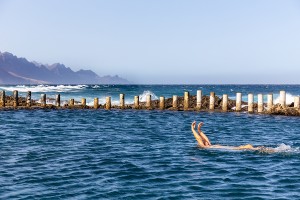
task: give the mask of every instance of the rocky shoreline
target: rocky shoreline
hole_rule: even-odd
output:
[[[28,108],[25,97],[18,97],[18,107],[14,107],[14,100],[13,96],[6,96],[5,101],[5,107],[3,107],[3,103],[0,102],[0,110],[23,109],[76,109],[94,109],[94,106],[85,106],[81,105],[79,101],[75,101],[75,105],[71,105],[65,104],[60,107],[58,107],[52,104],[48,104],[44,106],[39,102],[31,99],[31,106]],[[197,107],[197,100],[196,96],[189,96],[189,109],[187,110],[184,109],[184,97],[178,97],[178,107],[173,109],[173,99],[169,98],[165,99],[165,110],[187,111],[216,111],[222,112],[222,99],[215,95],[215,110],[209,110],[210,96],[202,96],[201,106],[200,110]],[[284,107],[279,104],[275,104],[269,110],[265,109],[260,114],[280,115],[291,116],[300,116],[300,109],[295,108],[293,103]],[[135,108],[133,104],[128,104],[123,108],[117,105],[112,105],[111,108],[114,109],[131,109],[154,110],[159,110],[159,100],[152,100],[150,108],[146,106],[146,102],[140,102],[138,108]],[[236,112],[235,109],[236,101],[234,100],[228,99],[228,112]],[[248,112],[248,102],[242,102],[241,112]],[[254,112],[252,113],[257,113],[258,104],[254,102]],[[98,109],[105,109],[107,105],[103,104],[99,104]],[[266,108],[268,104],[264,103],[264,107]],[[47,99],[50,100],[55,100],[53,99]]]

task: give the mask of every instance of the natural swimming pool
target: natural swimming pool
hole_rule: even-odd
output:
[[[30,111],[24,110],[16,111],[0,111],[0,199],[54,199],[61,198],[84,199],[142,199],[163,199],[167,198],[182,199],[252,199],[256,198],[271,199],[300,199],[300,127],[299,118],[295,117],[255,115],[240,113],[181,112],[167,111],[111,110],[40,110]],[[209,137],[212,143],[235,146],[250,143],[256,146],[262,145],[276,148],[278,152],[269,154],[252,151],[237,151],[205,149],[199,149],[190,129],[190,124],[193,120],[205,122],[202,129]]]

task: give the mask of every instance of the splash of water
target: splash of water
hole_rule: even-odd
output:
[[[290,103],[294,102],[294,96],[292,94],[288,93],[286,93],[286,104],[292,104]],[[279,95],[276,99],[275,97],[274,104],[278,104],[280,99],[280,97]]]
[[[281,144],[277,147],[274,148],[275,152],[287,152],[298,153],[300,152],[299,149],[300,151],[299,147],[296,147],[294,148],[289,145],[287,145],[283,143]]]
[[[146,100],[147,95],[151,95],[151,99],[153,100],[157,100],[159,98],[151,91],[148,90],[144,91],[140,96],[139,94],[139,99],[141,102],[145,102]]]
[[[259,150],[260,153],[269,153],[267,154],[274,153],[300,153],[300,151],[299,147],[292,147],[289,145],[287,145],[283,143],[278,146],[273,148],[269,147],[265,147]]]

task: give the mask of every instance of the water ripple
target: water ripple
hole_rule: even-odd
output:
[[[0,112],[0,199],[63,199],[67,198],[78,199],[138,199],[142,198],[153,199],[264,199],[300,199],[300,168],[299,133],[300,127],[298,118],[227,113],[217,113],[142,111],[130,110],[121,111],[87,110],[82,111],[72,110],[40,111],[6,111]],[[250,143],[256,146],[265,146],[275,148],[277,152],[269,153],[246,151],[235,151],[207,149],[199,149],[190,130],[190,124],[193,120],[204,121],[203,131],[208,135],[213,143],[235,146]]]

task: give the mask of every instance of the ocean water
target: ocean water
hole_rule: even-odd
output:
[[[300,199],[300,117],[275,116],[241,113],[197,112],[133,110],[107,110],[0,110],[0,199]],[[79,92],[74,89],[70,91],[61,91],[62,95],[88,96],[114,94],[124,91],[130,95],[143,94],[146,90],[158,96],[163,95],[181,94],[186,90],[195,93],[200,86],[113,86],[94,88],[86,86]],[[217,149],[199,149],[190,129],[190,123],[195,120],[204,122],[203,130],[214,144],[233,146],[249,144],[274,148],[274,153],[245,150],[240,151]],[[299,95],[299,86],[267,86],[248,86],[253,93],[277,91],[283,89],[292,95]],[[231,86],[212,86],[201,89],[206,92],[212,90],[229,93],[238,90],[245,93],[250,91],[239,89],[245,87]],[[47,91],[48,96],[59,91]],[[38,97],[43,91],[36,91]],[[21,86],[2,86],[8,88]]]

